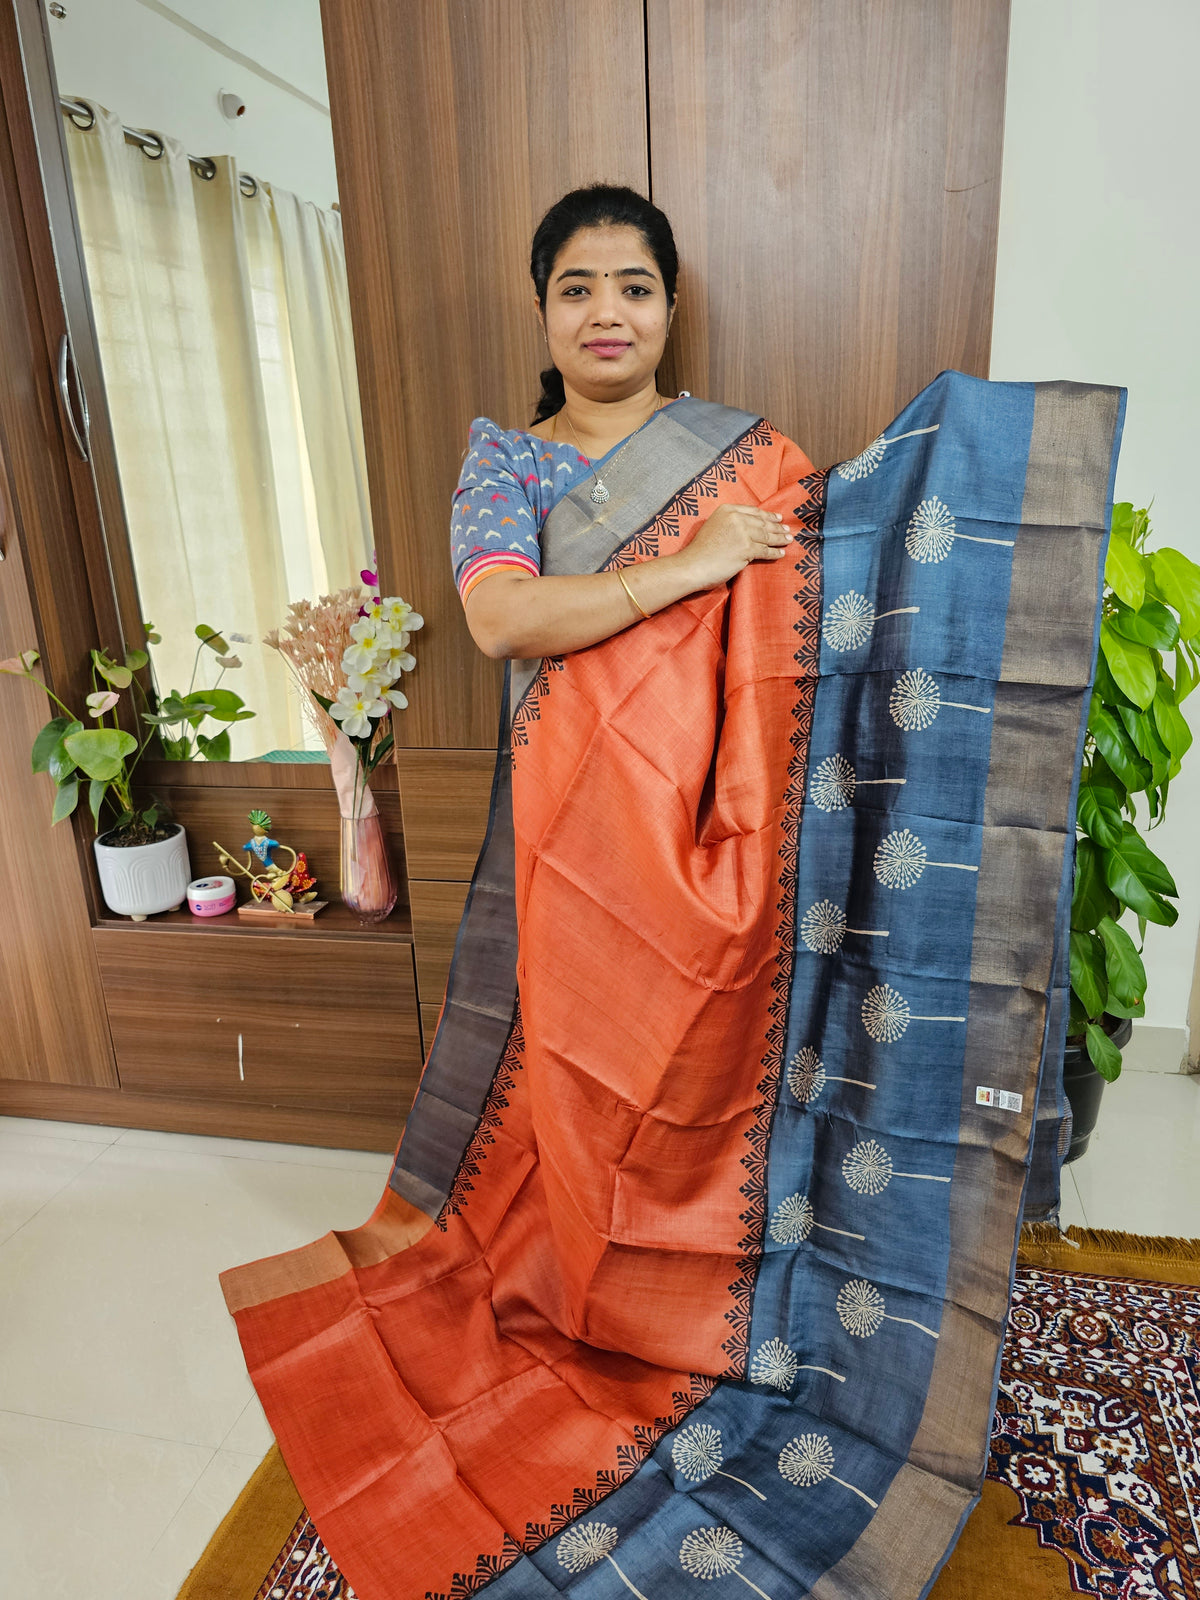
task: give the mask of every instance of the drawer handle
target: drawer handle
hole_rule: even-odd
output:
[[[243,1036],[240,1032],[238,1035],[238,1057],[239,1079],[244,1082],[245,1078],[243,1062]]]
[[[64,332],[60,342],[58,362],[58,386],[62,403],[72,435],[82,458],[85,462],[89,460],[88,438],[90,431],[90,419],[86,396],[75,367],[76,387],[79,395],[82,423],[82,431],[76,420],[70,389],[68,362],[74,368],[74,361],[68,333]]]

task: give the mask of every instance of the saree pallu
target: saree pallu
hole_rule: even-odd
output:
[[[222,1275],[249,1369],[294,1480],[332,1557],[362,1600],[594,1598],[754,1592],[771,1600],[924,1594],[979,1493],[1036,1121],[1047,1133],[1040,1203],[1052,1209],[1065,1128],[1059,1087],[1042,1067],[1061,1053],[1076,778],[1085,726],[1123,391],[1084,385],[993,383],[945,372],[861,456],[824,473],[760,417],[686,398],[658,415],[604,475],[612,498],[598,510],[581,486],[555,506],[543,528],[543,572],[591,573],[670,553],[723,501],[780,510],[797,536],[782,560],[758,563],[590,649],[509,667],[487,835],[464,914],[439,1027],[383,1199],[365,1226]]]

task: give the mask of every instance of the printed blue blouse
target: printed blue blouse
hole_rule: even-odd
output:
[[[477,417],[470,425],[468,448],[454,497],[451,519],[451,551],[455,580],[463,601],[479,580],[501,569],[517,569],[537,577],[540,572],[540,532],[545,519],[558,501],[595,469],[599,471],[626,442],[622,440],[602,458],[590,462],[574,444],[545,440],[525,430],[504,430],[487,417]]]

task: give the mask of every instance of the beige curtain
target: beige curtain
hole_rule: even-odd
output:
[[[241,192],[236,161],[221,156],[209,181],[192,171],[183,146],[162,134],[164,153],[155,160],[124,138],[119,117],[90,101],[97,121],[86,132],[65,118],[70,164],[143,615],[163,637],[152,653],[160,688],[187,690],[200,622],[251,641],[234,647],[244,665],[221,680],[244,698],[257,717],[232,729],[234,759],[320,744],[307,731],[283,661],[260,641],[283,619],[289,600],[317,595],[356,581],[373,549],[340,217],[262,181],[250,197]],[[214,658],[205,651],[197,686],[211,684]]]

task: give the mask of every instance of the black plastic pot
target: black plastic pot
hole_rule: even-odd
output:
[[[1086,1151],[1097,1122],[1105,1080],[1095,1069],[1083,1043],[1075,1044],[1068,1042],[1064,1051],[1064,1088],[1072,1109],[1073,1119],[1072,1138],[1065,1161],[1069,1163],[1080,1158]],[[1104,1025],[1114,1044],[1122,1050],[1132,1035],[1132,1020],[1105,1016]]]

